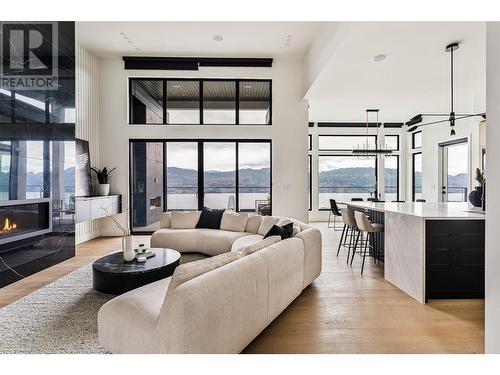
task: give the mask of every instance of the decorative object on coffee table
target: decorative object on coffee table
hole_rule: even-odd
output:
[[[485,183],[485,179],[484,174],[479,168],[476,168],[475,175],[475,179],[478,183],[479,181],[480,186],[475,187],[475,190],[471,191],[468,196],[468,199],[471,204],[475,207],[480,207],[482,206],[483,196],[483,187]]]
[[[97,177],[99,183],[97,187],[97,195],[101,196],[105,196],[109,195],[110,190],[110,186],[109,182],[111,175],[111,173],[117,168],[115,167],[108,171],[107,167],[105,167],[101,170],[97,168],[91,166],[91,170],[96,173],[96,177]]]
[[[153,248],[148,250],[154,251],[155,256],[147,259],[145,262],[125,262],[121,252],[114,253],[99,259],[93,263],[93,286],[95,290],[105,293],[112,294],[121,294],[131,290],[142,286],[171,276],[180,262],[180,253],[171,249]]]
[[[130,234],[130,230],[128,224],[129,222],[128,211],[129,210],[125,209],[125,226],[121,224],[119,220],[118,220],[112,215],[106,216],[111,219],[114,223],[117,228],[121,231],[123,236],[122,239],[122,247],[123,259],[128,262],[134,261],[136,255],[136,251],[133,247],[133,238]],[[107,212],[106,207],[104,210]]]

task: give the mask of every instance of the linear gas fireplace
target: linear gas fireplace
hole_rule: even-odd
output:
[[[50,198],[42,199],[19,200],[9,201],[0,202],[0,245],[26,239],[48,233],[52,231],[51,209]]]

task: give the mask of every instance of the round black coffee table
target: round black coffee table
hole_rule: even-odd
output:
[[[105,293],[118,295],[145,285],[171,276],[180,262],[180,253],[172,249],[154,248],[149,249],[154,252],[155,256],[149,258],[144,262],[140,263],[135,260],[130,262],[125,262],[121,251],[108,255],[97,260],[93,264],[93,288],[98,291]]]

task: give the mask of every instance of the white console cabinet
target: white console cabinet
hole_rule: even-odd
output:
[[[75,221],[78,223],[101,218],[121,213],[121,195],[111,195],[107,196],[85,197],[78,197],[75,199],[76,209]]]

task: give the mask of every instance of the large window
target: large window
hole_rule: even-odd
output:
[[[356,135],[319,135],[319,151],[351,151],[358,148],[365,148],[374,149],[376,144],[376,136]]]
[[[236,124],[236,82],[232,81],[203,81],[203,124]]]
[[[412,173],[413,187],[412,191],[413,201],[423,198],[422,189],[422,153],[414,153],[412,156]]]
[[[395,201],[399,200],[399,155],[390,155],[385,157],[384,164],[384,201]]]
[[[130,119],[131,123],[140,124],[162,124],[164,115],[164,80],[144,79],[140,80],[132,80],[130,83]]]
[[[395,151],[399,151],[399,135],[385,135],[384,138],[385,145],[385,149]]]
[[[238,211],[254,212],[271,215],[271,140],[251,140],[247,141],[233,140],[162,140],[156,141],[130,140],[131,156],[130,176],[132,213],[131,222],[133,232],[138,233],[155,231],[159,226],[160,215],[162,211],[183,210],[198,210],[203,207],[232,209]]]
[[[172,81],[168,80],[166,84],[166,111],[167,115],[166,124],[200,124],[200,82],[195,80],[184,80]]]
[[[239,124],[260,124],[265,125],[271,123],[271,81],[239,81]]]
[[[414,149],[421,148],[422,144],[422,131],[417,131],[419,132],[412,133],[412,148]]]
[[[350,201],[353,197],[366,199],[373,196],[375,190],[376,172],[376,157],[359,158],[354,156],[344,155],[319,155],[318,159],[319,177],[318,181],[319,197],[319,209],[329,209],[329,199],[333,198],[340,202]]]
[[[204,206],[212,208],[222,208],[235,209],[236,185],[236,142],[205,142],[203,156],[204,162],[203,168],[204,172],[204,188],[203,192],[204,196]]]
[[[130,78],[129,85],[129,123],[148,125],[168,124],[179,125],[183,124],[242,125],[267,125],[272,123],[271,88],[271,80],[245,80],[223,79],[214,80],[206,79],[171,79],[149,78]]]
[[[271,184],[271,143],[254,143],[238,143],[238,169],[239,191],[239,198],[238,207],[239,211],[247,211],[264,212],[270,210]]]
[[[312,209],[312,156],[310,153],[308,156],[308,210],[311,211]]]
[[[166,198],[167,196],[166,206],[170,210],[198,210],[198,142],[166,142]]]

